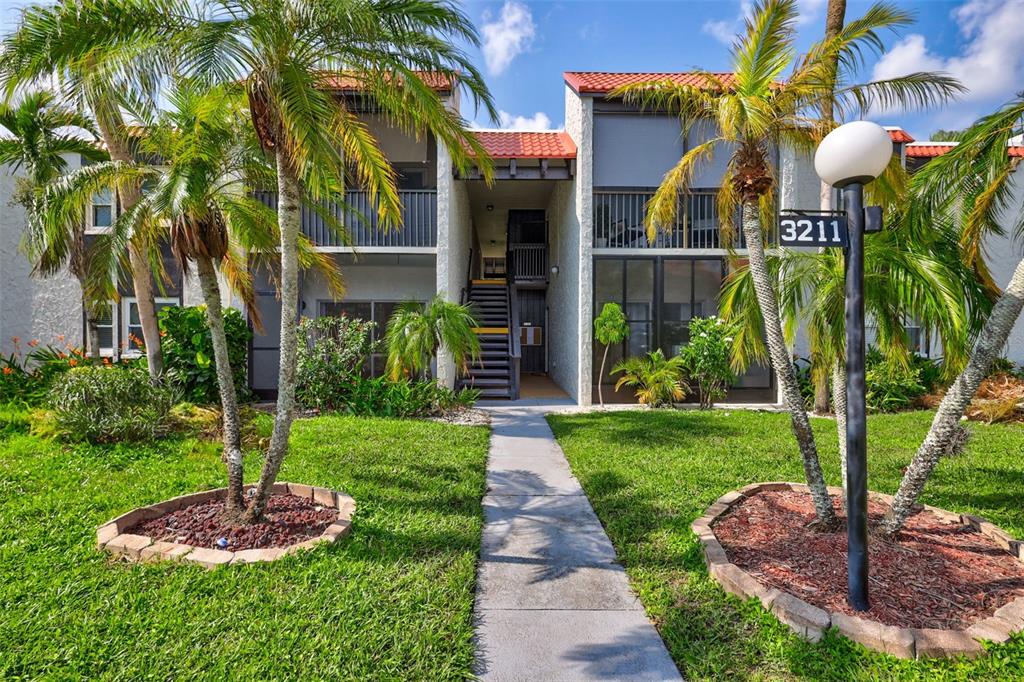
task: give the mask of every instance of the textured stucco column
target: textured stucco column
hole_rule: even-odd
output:
[[[454,179],[452,160],[448,149],[438,142],[437,163],[437,224],[438,228],[436,269],[437,293],[447,301],[458,302],[468,277],[469,257],[471,241],[471,226],[468,193],[464,180]],[[456,369],[448,354],[443,351],[438,356],[437,377],[444,386],[455,387]]]
[[[576,218],[579,228],[579,239],[575,246],[578,259],[578,286],[576,323],[578,343],[576,390],[573,396],[580,405],[590,405],[592,390],[592,336],[593,264],[592,250],[593,240],[593,98],[578,96],[570,87],[566,86],[566,131],[577,145],[575,185],[575,200]],[[566,252],[565,258],[572,257]]]

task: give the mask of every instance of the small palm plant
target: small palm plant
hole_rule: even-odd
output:
[[[469,305],[462,305],[444,300],[441,296],[435,296],[431,302],[425,305],[414,301],[401,304],[389,320],[386,335],[386,344],[388,349],[387,372],[392,379],[408,376],[427,377],[431,362],[441,349],[445,350],[463,374],[468,373],[469,363],[480,356],[480,343],[475,331],[477,323],[470,310]]]
[[[594,322],[594,335],[596,340],[602,344],[604,348],[598,382],[598,388],[599,404],[603,406],[603,396],[602,385],[609,348],[615,344],[622,343],[629,335],[630,329],[620,306],[615,303],[605,303],[601,312]]]
[[[682,400],[687,394],[685,379],[685,363],[681,357],[666,358],[659,349],[642,356],[631,357],[617,364],[612,370],[612,374],[622,374],[615,385],[616,391],[623,386],[633,387],[640,403],[654,407],[666,406]]]

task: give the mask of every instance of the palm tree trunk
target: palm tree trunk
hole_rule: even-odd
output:
[[[277,152],[277,168],[279,197],[278,216],[280,235],[281,329],[278,393],[274,426],[268,450],[254,496],[245,517],[246,521],[256,521],[262,517],[273,485],[287,451],[295,401],[298,303],[298,258],[297,247],[301,218],[301,204],[299,182],[292,171],[283,151]]]
[[[80,278],[79,281],[83,292],[82,303],[86,318],[86,336],[85,343],[88,356],[92,361],[97,362],[100,360],[100,348],[99,333],[97,325],[97,317],[95,312],[90,305],[85,294],[85,284],[84,279]]]
[[[158,382],[163,374],[163,363],[158,324],[156,314],[153,277],[143,246],[133,240],[129,247],[129,258],[133,287],[137,304],[151,381]],[[89,104],[96,117],[97,126],[112,160],[127,162],[133,161],[131,154],[123,142],[122,132],[125,125],[119,109],[102,100],[105,95],[98,92],[90,100]],[[138,185],[119,188],[118,193],[121,203],[121,210],[129,210],[141,199],[141,190]]]
[[[1024,259],[1018,263],[1008,285],[998,299],[976,342],[968,364],[951,386],[940,404],[929,431],[902,479],[890,512],[883,523],[883,531],[890,536],[897,534],[911,513],[939,460],[949,449],[951,436],[956,432],[960,420],[995,359],[999,357],[1012,329],[1024,307]]]
[[[206,308],[206,315],[211,334],[223,417],[223,437],[224,455],[228,476],[227,510],[229,514],[238,514],[246,509],[243,494],[244,470],[241,443],[241,423],[233,372],[230,363],[219,285],[213,262],[210,258],[201,256],[197,260],[198,275]]]
[[[785,343],[774,286],[770,278],[763,246],[761,225],[756,204],[748,201],[743,203],[742,224],[747,246],[751,276],[765,327],[766,340],[770,357],[791,416],[791,425],[801,453],[805,475],[817,514],[817,524],[823,528],[833,528],[838,522],[829,496],[820,464],[813,432],[805,409],[793,365]]]
[[[606,344],[604,350],[598,380],[598,387],[599,403],[602,408],[604,405],[602,387],[606,361],[609,349],[609,345]]]
[[[838,447],[840,463],[844,506],[846,498],[847,480],[846,437],[846,410],[847,406],[846,395],[846,375],[845,364],[842,359],[835,359],[832,370],[832,398],[835,412],[838,440]]]

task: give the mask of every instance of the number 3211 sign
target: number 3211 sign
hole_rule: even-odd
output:
[[[847,247],[849,243],[847,217],[843,214],[815,214],[794,213],[780,215],[779,241],[781,246],[810,247]]]

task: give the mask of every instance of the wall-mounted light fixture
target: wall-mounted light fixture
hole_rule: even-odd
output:
[[[494,210],[494,205],[492,204],[487,204],[486,206],[486,210],[489,211],[489,212]]]
[[[552,275],[557,276],[559,273],[559,266],[557,265],[552,265],[550,269]]]

